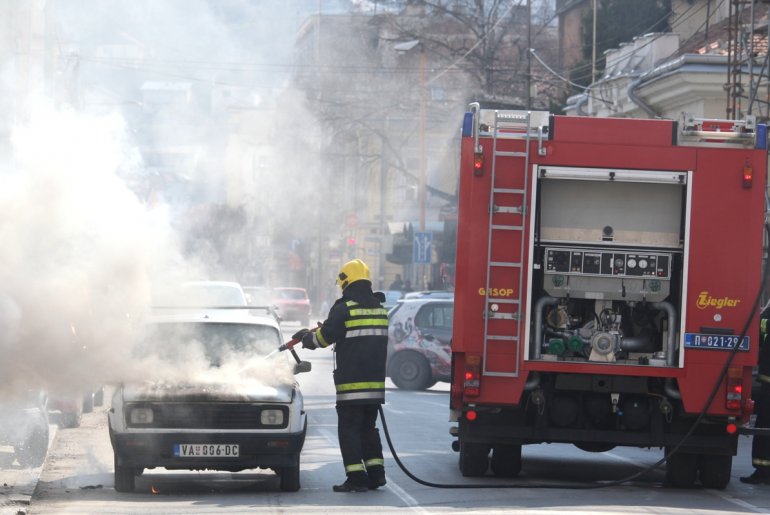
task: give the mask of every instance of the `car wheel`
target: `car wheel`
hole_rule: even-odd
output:
[[[43,464],[47,454],[49,434],[47,429],[36,428],[23,445],[15,448],[16,458],[21,466],[26,467],[37,467]]]
[[[732,456],[728,455],[701,455],[699,458],[699,466],[700,482],[704,487],[709,488],[722,490],[729,484],[731,475],[732,460]]]
[[[473,443],[460,442],[459,467],[462,475],[466,477],[479,477],[484,475],[489,467],[489,446],[483,444]]]
[[[83,395],[83,404],[82,413],[92,413],[94,406],[94,400],[92,391],[87,393]]]
[[[118,464],[118,458],[116,454],[114,457],[114,490],[121,493],[129,493],[134,491],[135,487],[135,468]]]
[[[429,363],[425,357],[418,353],[409,351],[403,351],[395,354],[391,360],[389,367],[389,375],[396,386],[399,388],[407,390],[424,390],[435,384],[432,375]]]
[[[59,419],[59,426],[63,428],[76,428],[80,426],[81,418],[81,412],[61,412]]]
[[[93,401],[95,406],[102,406],[104,402],[104,387],[100,387],[94,394],[94,396]]]
[[[280,483],[280,488],[282,491],[293,492],[300,490],[300,473],[299,458],[297,458],[295,466],[279,468],[278,472]]]

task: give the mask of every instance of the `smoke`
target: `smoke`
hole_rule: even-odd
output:
[[[0,373],[0,399],[34,389],[74,395],[110,383],[164,379],[213,381],[245,377],[291,382],[290,368],[254,360],[251,368],[224,366],[211,372],[205,360],[183,356],[174,363],[136,354],[137,331],[157,292],[186,280],[237,279],[247,265],[234,259],[267,248],[276,224],[315,219],[308,209],[296,216],[282,208],[290,198],[311,197],[314,187],[306,180],[307,163],[283,164],[278,175],[273,166],[285,153],[268,138],[272,124],[266,100],[285,84],[289,66],[271,67],[254,63],[288,60],[297,25],[306,15],[295,2],[265,2],[145,1],[119,2],[52,0],[40,7],[18,7],[24,16],[45,18],[46,45],[24,62],[7,49],[14,38],[0,38],[0,59],[16,60],[2,64],[2,90],[20,102],[1,102],[2,132],[10,134],[0,147]],[[227,215],[217,219],[208,210],[198,219],[192,205],[227,205]],[[251,142],[231,135],[233,123],[255,128]],[[300,101],[292,106],[292,114],[308,120]],[[18,32],[16,38],[33,40],[30,34]],[[27,69],[27,82],[22,83],[19,70]],[[46,85],[32,80],[46,76]],[[231,213],[243,213],[242,223]]]
[[[147,209],[117,176],[118,170],[141,165],[139,157],[126,138],[126,127],[119,115],[89,116],[69,110],[58,110],[45,100],[36,101],[26,124],[16,129],[12,137],[14,156],[13,171],[0,176],[0,241],[4,242],[0,254],[0,320],[4,336],[0,341],[0,373],[4,379],[2,389],[43,388],[50,390],[79,390],[118,380],[134,372],[126,354],[131,344],[131,327],[138,316],[150,307],[153,283],[172,283],[196,272],[193,265],[186,263],[180,254],[165,209]]]

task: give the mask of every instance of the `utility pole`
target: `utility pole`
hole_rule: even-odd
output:
[[[532,69],[531,64],[532,32],[532,23],[531,0],[527,0],[527,65],[526,88],[526,109],[530,110],[532,105],[531,92],[532,81],[531,72]]]
[[[596,49],[597,27],[597,0],[592,0],[593,18],[592,22],[593,26],[592,31],[592,67],[591,82],[593,83],[596,79]]]

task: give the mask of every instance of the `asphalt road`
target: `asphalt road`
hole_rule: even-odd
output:
[[[433,488],[413,481],[397,467],[390,453],[386,452],[387,487],[376,491],[354,494],[335,494],[330,488],[344,479],[337,443],[333,387],[331,380],[332,353],[324,349],[298,352],[313,363],[313,371],[299,376],[309,416],[308,435],[302,457],[300,492],[282,493],[272,471],[256,470],[238,473],[147,471],[137,479],[136,492],[122,495],[113,490],[112,453],[106,426],[106,406],[84,416],[81,428],[57,430],[45,464],[41,469],[20,469],[8,464],[0,473],[0,514],[118,514],[139,513],[162,514],[213,513],[359,513],[407,511],[418,513],[513,513],[564,514],[663,514],[770,513],[770,487],[740,484],[737,477],[750,473],[750,437],[740,437],[740,455],[734,459],[733,479],[727,489],[719,491],[696,488],[681,491],[663,486],[663,470],[657,470],[622,486],[594,488],[602,482],[627,477],[657,462],[662,455],[660,450],[618,448],[604,453],[587,453],[565,444],[526,446],[523,452],[524,465],[521,476],[514,480],[499,480],[492,477],[474,479],[462,478],[457,467],[457,454],[451,451],[448,416],[448,385],[442,383],[425,392],[406,392],[389,385],[385,410],[387,423],[399,457],[413,474],[426,481],[448,485],[511,485],[503,489]],[[557,488],[536,488],[543,483]]]

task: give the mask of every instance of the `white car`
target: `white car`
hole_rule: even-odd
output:
[[[442,294],[399,300],[389,313],[387,374],[398,388],[410,390],[423,390],[429,388],[439,381],[447,382],[451,381],[451,344],[453,325],[454,302],[452,298]]]
[[[310,363],[303,362],[292,365],[287,354],[275,352],[282,343],[279,327],[274,317],[267,313],[259,314],[253,309],[209,309],[186,313],[155,315],[143,326],[139,349],[140,355],[157,357],[159,363],[169,364],[169,373],[177,373],[192,361],[200,365],[191,377],[122,385],[116,389],[108,415],[110,437],[114,452],[114,479],[116,492],[134,491],[136,476],[151,468],[237,471],[255,468],[273,469],[279,476],[281,491],[297,491],[300,487],[300,453],[304,443],[307,423],[302,396],[292,374],[310,370]]]

